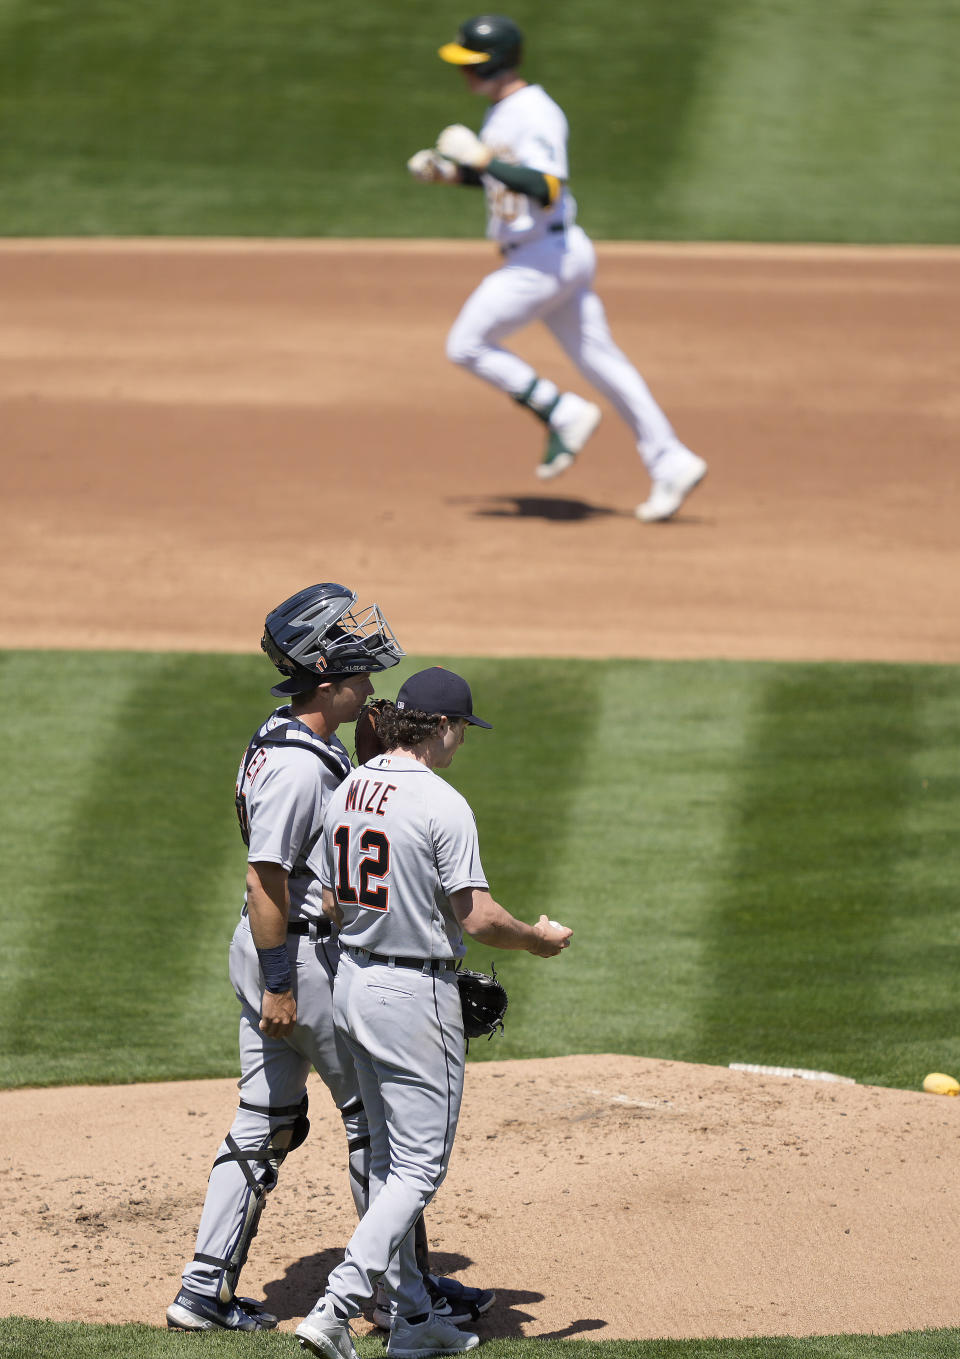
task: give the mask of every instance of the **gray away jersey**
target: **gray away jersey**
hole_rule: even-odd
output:
[[[476,821],[467,801],[441,777],[412,758],[383,754],[354,771],[329,799],[321,842],[311,855],[307,866],[334,892],[343,914],[340,942],[388,955],[421,958],[457,958],[465,955],[462,932],[447,898],[462,887],[488,888],[480,860]]]
[[[352,767],[345,746],[334,736],[324,742],[305,725],[290,715],[289,706],[281,706],[263,724],[251,742],[238,771],[237,802],[242,828],[246,822],[248,861],[280,864],[289,874],[290,920],[303,916],[322,920],[321,891],[314,872],[307,867],[307,859],[319,838],[328,799]]]

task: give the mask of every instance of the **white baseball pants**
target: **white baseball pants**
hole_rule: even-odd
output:
[[[466,301],[448,335],[447,357],[512,397],[529,390],[538,375],[527,362],[500,345],[501,340],[535,320],[543,321],[590,385],[608,399],[634,434],[638,451],[649,471],[664,450],[678,443],[673,428],[638,371],[613,341],[602,302],[592,288],[597,262],[592,242],[581,228],[575,225],[563,232],[552,233],[508,252],[501,267],[486,277]]]

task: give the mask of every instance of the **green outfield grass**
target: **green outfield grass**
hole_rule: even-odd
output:
[[[470,946],[471,961],[496,960],[511,997],[506,1033],[472,1045],[470,1059],[618,1052],[723,1065],[735,1060],[832,1070],[864,1082],[917,1088],[928,1070],[960,1071],[960,1015],[956,1008],[960,689],[955,668],[892,665],[457,660],[410,658],[383,679],[382,692],[393,694],[405,674],[432,659],[461,668],[494,732],[471,731],[449,777],[470,797],[496,897],[519,915],[547,911],[576,929],[574,949],[552,962]],[[262,656],[0,653],[0,723],[12,786],[0,821],[0,1085],[115,1082],[234,1074],[236,1003],[226,977],[227,944],[241,905],[244,853],[232,812],[234,773],[248,735],[272,705]],[[43,673],[43,706],[35,705],[36,674]]]
[[[511,997],[506,1034],[489,1044],[472,1044],[471,1060],[608,1051],[716,1063],[741,1060],[832,1069],[865,1081],[916,1088],[931,1068],[960,1072],[960,1026],[955,1005],[958,863],[954,849],[960,799],[955,753],[960,735],[958,670],[922,666],[465,660],[421,656],[385,675],[381,691],[391,696],[409,671],[441,659],[466,675],[494,732],[472,731],[450,774],[477,810],[484,859],[497,897],[528,918],[543,908],[576,928],[574,948],[556,961],[498,955]],[[247,736],[271,706],[263,657],[67,653],[51,672],[48,653],[0,652],[0,726],[10,784],[0,820],[0,1086],[235,1074],[236,1005],[226,978],[226,947],[239,908],[244,856],[233,818],[231,784]],[[960,1329],[894,1335],[603,1343],[602,1359],[944,1359],[960,1349]],[[138,1359],[194,1355],[198,1339],[151,1327],[66,1324],[0,1317],[0,1356]],[[490,1359],[599,1359],[601,1345],[573,1338],[553,1341],[491,1340],[483,1345]],[[248,1355],[250,1338],[220,1333],[202,1338],[210,1356]],[[291,1335],[263,1334],[255,1346],[264,1357],[298,1352]],[[359,1359],[379,1359],[382,1342],[364,1338]],[[495,954],[472,947],[471,962],[484,966]]]
[[[766,1337],[746,1340],[651,1341],[602,1343],[573,1340],[485,1340],[481,1348],[485,1359],[589,1359],[954,1359],[960,1344],[960,1329],[946,1329],[879,1336]],[[248,1359],[253,1351],[261,1359],[279,1359],[303,1353],[290,1333],[263,1332],[254,1337],[220,1332],[199,1337],[143,1326],[112,1327],[76,1324],[59,1325],[17,1318],[0,1320],[0,1353],[7,1359],[195,1359],[198,1349],[215,1359]],[[362,1338],[355,1344],[359,1359],[382,1359],[386,1348],[378,1338]]]
[[[385,0],[344,7],[329,0],[209,0],[205,5],[169,0],[137,5],[126,0],[0,0],[0,235],[470,236],[480,234],[481,206],[478,195],[415,185],[404,172],[405,159],[451,121],[479,122],[484,106],[464,93],[459,73],[438,61],[436,50],[469,12],[438,0],[402,7]],[[543,82],[565,108],[571,121],[572,182],[586,227],[601,238],[955,242],[960,238],[960,179],[953,168],[960,135],[960,87],[955,76],[960,7],[950,0],[646,0],[642,3],[517,0],[510,10],[528,32],[527,77]]]

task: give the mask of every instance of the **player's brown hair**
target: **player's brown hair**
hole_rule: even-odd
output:
[[[399,747],[412,748],[436,735],[439,729],[440,715],[427,713],[416,709],[398,710],[394,703],[384,703],[377,713],[376,720],[377,733],[387,751]]]

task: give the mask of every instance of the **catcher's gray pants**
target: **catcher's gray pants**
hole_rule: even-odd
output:
[[[462,1012],[455,971],[424,972],[375,963],[344,950],[334,988],[334,1019],[354,1058],[371,1137],[370,1204],[347,1247],[344,1262],[331,1272],[325,1292],[351,1317],[381,1281],[402,1317],[430,1311],[431,1303],[415,1258],[413,1226],[446,1174],[457,1125],[463,1089],[465,1059]]]
[[[306,1081],[311,1066],[320,1074],[341,1113],[347,1135],[350,1185],[359,1216],[367,1206],[369,1151],[367,1124],[352,1058],[334,1028],[332,1002],[334,978],[339,956],[336,944],[295,935],[288,938],[299,1021],[288,1039],[269,1038],[259,1030],[262,990],[259,963],[246,916],[237,926],[230,948],[230,978],[242,1007],[239,1031],[241,1078],[239,1082],[241,1105],[212,1169],[198,1232],[195,1257],[182,1274],[184,1285],[198,1293],[230,1301],[268,1193],[276,1185],[278,1169],[288,1151],[299,1145],[306,1133]]]

